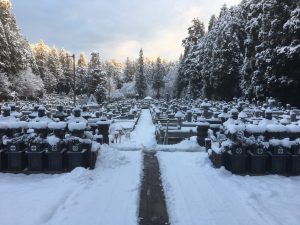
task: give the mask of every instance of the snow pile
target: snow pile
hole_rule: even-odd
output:
[[[11,121],[13,122],[8,122],[7,124],[7,128],[12,129],[28,128],[27,127],[27,122],[23,121],[14,121],[16,122]]]
[[[286,126],[287,132],[292,133],[300,133],[300,125],[292,124]]]
[[[287,127],[281,124],[270,124],[266,126],[266,130],[269,132],[279,133],[280,132],[286,132],[287,129],[285,128]]]
[[[55,224],[74,225],[80,225],[89,224],[89,221],[93,221],[92,224],[107,225],[116,225],[123,224],[138,225],[138,220],[137,216],[138,208],[139,190],[140,186],[142,169],[142,157],[141,152],[120,152],[107,146],[100,154],[94,170],[89,170],[82,168],[76,168],[70,173],[55,175],[48,175],[44,174],[38,175],[6,174],[0,173],[0,194],[1,224],[10,225],[16,225],[20,224],[25,225],[51,225]]]
[[[49,145],[53,146],[59,143],[60,141],[60,139],[53,135],[52,136],[48,136],[47,139],[47,143],[48,141]]]
[[[256,133],[262,133],[266,132],[266,128],[265,126],[261,126],[252,124],[250,124],[246,126],[246,130],[247,132],[255,134]]]
[[[125,157],[125,155],[121,152],[107,145],[102,145],[101,148],[101,157],[100,157],[98,162],[97,163],[101,164],[102,167],[109,168],[115,168],[120,166],[121,165],[125,165],[129,163],[129,159]]]
[[[175,114],[175,118],[184,118],[184,114],[180,111],[179,111]]]
[[[94,141],[92,142],[91,151],[94,152],[95,152],[101,149],[101,145],[98,143]]]
[[[36,122],[38,121],[30,121],[28,124],[28,128],[35,129],[46,129],[48,126],[48,122],[44,121]]]
[[[68,123],[74,123],[78,122],[87,123],[88,121],[82,117],[77,117],[71,116],[69,117],[68,118]]]
[[[236,134],[234,133],[245,131],[246,127],[245,124],[230,124],[226,127],[227,129],[231,134]]]
[[[181,142],[177,144],[171,145],[157,145],[156,148],[157,151],[178,152],[176,151],[182,152],[180,151],[187,152],[196,152],[203,151],[206,149],[202,147],[197,143],[197,137],[191,137],[190,140],[184,140]]]
[[[300,177],[262,176],[236,176],[232,174],[224,169],[213,169],[206,153],[175,153],[159,152],[158,154],[164,191],[166,199],[170,222],[173,225],[196,225],[203,224],[207,225],[240,224],[254,224],[258,225],[273,224],[281,224],[298,225],[300,220],[299,208],[300,196],[299,191]]]
[[[84,122],[70,122],[72,123],[68,123],[68,128],[71,132],[75,130],[85,130],[87,128],[87,124]]]
[[[48,128],[52,130],[63,130],[65,129],[67,125],[66,122],[52,122],[48,124]]]

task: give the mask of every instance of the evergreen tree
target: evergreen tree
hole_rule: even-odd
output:
[[[0,22],[0,58],[0,73],[4,74],[7,76],[10,71],[10,51],[8,43],[6,37],[3,25],[1,21]]]
[[[134,76],[135,72],[134,63],[127,57],[125,64],[125,66],[123,74],[123,82],[126,83],[132,82],[134,80]]]
[[[216,98],[228,99],[232,99],[233,97],[238,96],[240,92],[239,87],[239,74],[243,60],[243,54],[244,50],[243,43],[245,36],[243,28],[243,22],[239,16],[239,8],[232,8],[228,9],[224,6],[222,9],[218,20],[216,26],[213,27],[215,34],[214,46],[213,50],[214,54],[212,60],[214,66],[211,71],[212,86],[214,89],[214,94]]]
[[[38,81],[41,79],[37,75],[37,69],[35,61],[30,46],[28,42],[20,33],[18,29],[15,17],[13,14],[11,4],[9,0],[0,0],[0,64],[1,82],[5,88],[9,86],[13,88],[17,96],[22,98],[29,97],[35,98],[37,93],[34,90],[39,90],[42,88],[42,84]],[[26,85],[30,86],[33,78],[34,78],[39,82],[35,82],[36,88],[31,92],[23,92]],[[23,75],[27,76],[28,74],[28,79],[25,79],[23,83],[20,84]]]
[[[70,90],[71,91],[73,76],[73,66],[72,68],[73,63],[71,57],[67,57],[71,55],[71,54],[66,51],[65,49],[61,49],[61,50],[59,53],[59,59],[63,73],[62,79],[59,82],[59,87],[61,87],[59,90],[60,93],[65,92],[63,93],[69,94]]]
[[[166,74],[165,75],[165,70],[163,66],[160,58],[157,58],[156,66],[155,68],[155,72],[153,80],[152,88],[156,91],[156,97],[158,100],[161,96],[161,89],[165,87],[164,78]]]
[[[29,68],[33,68],[35,66],[33,56],[28,43],[26,39],[20,34],[17,26],[15,17],[12,12],[12,8],[11,4],[9,0],[0,0],[0,20],[2,24],[4,31],[4,35],[5,35],[9,50],[9,63],[10,61],[9,75],[11,76]]]
[[[203,23],[198,19],[194,19],[192,22],[192,26],[188,28],[188,34],[189,34],[187,38],[183,40],[183,45],[185,49],[184,52],[183,58],[180,64],[179,70],[179,74],[177,82],[177,85],[179,88],[177,96],[179,97],[184,89],[185,89],[187,96],[196,97],[200,95],[201,86],[198,84],[202,83],[198,81],[201,79],[201,73],[200,75],[201,68],[199,68],[199,45],[201,41],[205,34],[205,28]]]
[[[137,67],[136,78],[136,83],[135,85],[137,93],[139,96],[139,98],[143,98],[145,97],[145,93],[147,88],[146,79],[144,73],[144,62],[143,51],[141,48],[139,55],[138,63]]]
[[[38,67],[39,74],[43,81],[45,86],[46,92],[51,93],[56,89],[57,85],[57,81],[55,75],[55,71],[50,71],[51,68],[53,70],[55,66],[55,62],[51,62],[50,57],[50,49],[41,39],[41,41],[37,43],[38,44],[32,46],[33,53],[35,57],[36,63]]]
[[[57,49],[54,47],[50,49],[48,56],[48,64],[47,66],[49,71],[51,75],[55,80],[53,80],[53,90],[59,92],[60,87],[59,86],[59,81],[62,80],[63,76],[63,72],[61,66]]]
[[[208,31],[211,31],[212,28],[217,21],[217,19],[215,15],[213,14],[210,19],[208,27]]]
[[[102,66],[99,53],[95,52],[91,53],[91,58],[88,67],[88,89],[87,89],[89,94],[94,94],[97,99],[99,102],[103,102],[107,97],[108,92],[107,89],[107,76]]]
[[[88,67],[87,60],[85,54],[86,53],[81,53],[77,63],[76,73],[77,81],[77,91],[76,89],[77,94],[82,94],[87,93],[86,85],[85,85],[88,81],[87,73],[88,71]]]

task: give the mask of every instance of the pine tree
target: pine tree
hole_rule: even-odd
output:
[[[210,19],[208,27],[208,31],[211,31],[212,28],[217,21],[217,19],[215,15],[213,14]]]
[[[159,99],[160,99],[161,95],[161,89],[165,87],[164,78],[166,74],[165,69],[163,66],[163,65],[160,58],[158,56],[156,63],[155,72],[153,80],[152,88],[156,91],[156,98]]]
[[[199,80],[201,79],[201,73],[200,75],[201,68],[199,68],[199,45],[202,39],[205,35],[205,28],[203,23],[198,19],[194,19],[192,22],[192,26],[188,28],[188,34],[189,34],[187,38],[183,40],[183,45],[185,49],[184,52],[183,58],[180,64],[179,70],[179,74],[177,82],[177,86],[179,87],[178,94],[176,95],[180,96],[185,89],[187,96],[192,97],[198,97],[200,94],[201,88]]]
[[[66,51],[65,49],[61,49],[61,50],[59,53],[59,59],[63,73],[62,79],[59,82],[58,86],[62,88],[59,89],[60,94],[61,93],[63,92],[67,94],[71,91],[72,84],[73,68],[73,63],[71,57],[67,57],[71,55],[71,54]]]
[[[214,93],[216,98],[227,99],[231,99],[236,96],[238,96],[240,92],[239,89],[239,74],[243,60],[243,54],[244,50],[243,42],[245,38],[243,27],[243,23],[239,16],[239,9],[235,7],[228,9],[224,6],[221,10],[221,12],[218,20],[216,26],[213,27],[212,32],[215,28],[215,36],[214,45],[213,52],[214,50],[213,61],[214,67],[212,67],[211,74],[213,82],[212,81],[212,86],[214,89]]]
[[[87,93],[86,84],[88,80],[87,75],[88,69],[87,60],[85,54],[86,53],[81,53],[77,63],[76,74],[77,79],[77,83],[76,88],[77,88],[76,93],[79,94],[83,94]]]
[[[0,73],[7,75],[10,71],[10,51],[9,46],[7,40],[2,22],[0,20]]]
[[[32,46],[32,48],[34,55],[36,63],[38,67],[39,74],[43,81],[47,92],[50,93],[54,92],[57,86],[57,81],[55,73],[57,72],[54,67],[56,67],[56,62],[52,61],[52,59],[54,60],[50,55],[50,49],[41,39],[41,41],[37,43],[38,44]]]
[[[34,61],[33,56],[28,43],[26,39],[22,37],[22,36],[19,32],[16,21],[14,14],[13,16],[12,8],[11,4],[9,0],[0,0],[0,20],[3,26],[4,32],[8,46],[9,50],[9,62],[10,60],[9,76],[14,75],[26,69],[34,66]]]
[[[125,66],[123,74],[123,82],[126,83],[132,82],[134,79],[135,69],[132,61],[127,57],[125,64]]]
[[[137,93],[140,99],[145,97],[145,93],[147,88],[146,79],[144,73],[144,62],[143,51],[141,48],[139,55],[138,63],[137,67],[136,78],[136,83],[135,85]]]
[[[11,85],[6,74],[0,72],[0,98],[1,102],[3,100],[8,100],[8,97],[10,93],[10,85]]]
[[[40,78],[37,75],[38,70],[29,44],[27,40],[21,35],[18,29],[15,17],[12,11],[12,6],[9,0],[0,0],[0,59],[0,73],[2,73],[1,82],[4,86],[2,87],[7,87],[8,81],[9,84],[14,90],[18,97],[23,98],[29,97],[33,98],[37,96],[36,90],[40,91],[43,85],[39,82]],[[32,82],[32,78],[38,80],[35,83],[36,87],[30,92],[24,92],[26,86],[30,86]],[[22,80],[23,76],[27,76],[28,79]],[[21,81],[23,82],[21,85]],[[43,93],[39,93],[39,95]]]
[[[103,102],[107,97],[108,92],[107,89],[107,75],[104,70],[102,64],[100,60],[100,54],[96,52],[92,52],[94,53],[91,53],[91,58],[88,67],[88,80],[87,85],[88,83],[88,88],[87,90],[89,94],[94,94],[97,99],[99,102]]]
[[[63,73],[59,59],[58,52],[56,48],[54,47],[50,49],[48,57],[48,64],[47,66],[50,73],[53,78],[55,78],[56,79],[52,82],[56,82],[53,85],[53,92],[54,90],[58,92],[59,92],[59,82],[63,77]]]

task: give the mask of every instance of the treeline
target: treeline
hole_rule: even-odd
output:
[[[289,102],[296,105],[300,105],[300,6],[299,1],[293,0],[242,0],[240,4],[234,7],[228,8],[224,5],[218,17],[212,15],[207,31],[201,21],[194,19],[192,25],[188,30],[188,37],[182,42],[186,50],[180,62],[179,75],[177,81],[177,97],[187,94],[194,98],[199,97],[206,97],[212,99],[230,99],[241,96],[251,99],[258,99],[273,96],[284,102]]]
[[[99,101],[103,101],[106,97],[108,89],[108,85],[106,69],[106,64],[100,60],[100,54],[96,52],[91,53],[90,60],[89,62],[86,58],[85,53],[81,53],[78,59],[75,63],[75,90],[74,89],[74,70],[73,66],[74,64],[72,54],[64,49],[58,50],[54,47],[51,48],[42,41],[41,41],[36,44],[31,45],[32,50],[38,69],[38,74],[41,78],[43,80],[45,93],[49,94],[53,93],[68,94],[75,91],[79,95],[82,94],[93,94],[97,97]]]
[[[178,74],[178,62],[168,62],[159,57],[155,59],[144,58],[143,50],[141,49],[139,54],[139,58],[135,61],[128,58],[127,59],[124,65],[124,69],[121,75],[121,83],[120,88],[116,90],[115,94],[120,94],[121,97],[137,97],[142,98],[148,95],[157,98],[165,97],[167,94],[171,96],[175,95],[175,84]]]
[[[120,63],[114,60],[101,61],[99,52],[95,52],[91,53],[89,62],[85,53],[81,53],[78,60],[75,63],[75,91],[77,95],[88,94],[86,95],[94,94],[99,102],[111,99],[136,98],[142,98],[149,95],[159,98],[167,93],[173,94],[174,90],[174,86],[177,72],[177,63],[166,62],[159,57],[155,60],[151,60],[143,57],[143,50],[141,50],[138,60],[126,59],[125,63]],[[73,62],[70,53],[63,49],[59,51],[54,47],[51,48],[42,41],[31,46],[38,70],[38,73],[43,81],[46,94],[53,93],[68,94],[73,91],[73,75],[74,77]]]
[[[75,91],[77,95],[84,94],[94,94],[99,102],[109,99],[120,99],[124,98],[137,97],[141,98],[150,95],[155,96],[159,98],[167,93],[173,94],[174,90],[174,85],[177,74],[177,63],[167,62],[158,57],[156,60],[150,60],[144,57],[141,49],[139,59],[135,60],[127,59],[125,63],[120,63],[115,60],[101,61],[99,52],[92,52],[88,61],[85,54],[81,52],[80,57],[76,56],[75,69],[76,86],[74,91],[73,78],[73,60],[70,52],[64,49],[59,50],[54,47],[50,47],[42,41],[35,44],[30,45],[26,39],[20,34],[15,17],[14,17],[11,4],[9,0],[0,0],[0,101],[11,99],[35,99],[44,95],[53,93],[68,94]]]

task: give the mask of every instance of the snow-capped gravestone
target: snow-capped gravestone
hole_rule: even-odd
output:
[[[86,106],[90,107],[94,107],[99,105],[96,99],[96,97],[92,94],[86,99],[85,104]]]

